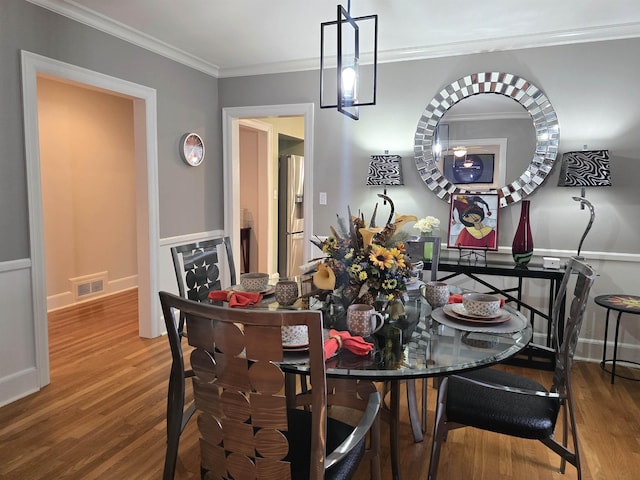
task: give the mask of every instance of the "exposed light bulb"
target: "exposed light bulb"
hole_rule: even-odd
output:
[[[354,58],[354,63],[343,68],[341,75],[342,99],[344,104],[348,105],[356,102],[357,96],[358,71],[357,66],[357,62]]]

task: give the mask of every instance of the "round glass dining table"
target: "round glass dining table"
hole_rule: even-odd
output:
[[[400,384],[402,380],[445,376],[492,365],[501,362],[518,353],[529,343],[532,337],[532,327],[521,313],[506,305],[503,310],[511,316],[506,322],[456,322],[454,318],[444,314],[442,307],[433,311],[421,295],[415,295],[405,300],[405,316],[397,321],[393,321],[371,339],[375,345],[373,351],[365,356],[359,356],[343,349],[335,356],[326,360],[326,373],[327,377],[388,382],[390,393],[389,409],[390,429],[390,447],[393,479],[401,478],[399,460],[399,444]],[[301,352],[286,353],[281,368],[287,373],[303,375],[309,372],[308,356]],[[418,441],[422,439],[414,398],[409,397],[409,409],[414,437]],[[398,341],[401,336],[405,341]]]

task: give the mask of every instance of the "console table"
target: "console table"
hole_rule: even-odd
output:
[[[532,345],[528,347],[510,362],[538,368],[553,369],[555,356],[552,348],[552,314],[554,302],[565,272],[565,268],[557,269],[548,269],[537,263],[531,263],[524,266],[517,266],[510,262],[504,262],[490,261],[486,262],[454,261],[441,259],[438,269],[439,273],[439,281],[445,281],[463,275],[488,288],[487,293],[493,293],[503,295],[507,302],[511,302],[517,305],[518,310],[524,308],[528,310],[530,321],[533,329],[537,316],[547,323],[546,349]],[[543,311],[525,302],[522,298],[523,280],[533,278],[548,280],[548,304],[547,311]],[[515,285],[507,288],[500,288],[485,278],[480,278],[486,276],[508,277],[516,280]],[[563,306],[560,321],[559,335],[562,335],[564,319],[564,304]]]

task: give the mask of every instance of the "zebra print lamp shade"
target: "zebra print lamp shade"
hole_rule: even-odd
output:
[[[563,154],[560,174],[558,186],[574,187],[586,187],[611,186],[609,162],[609,154],[608,150],[596,150],[586,151],[570,151]]]
[[[371,155],[370,159],[366,185],[371,186],[382,185],[380,186],[403,185],[401,158],[399,155]]]

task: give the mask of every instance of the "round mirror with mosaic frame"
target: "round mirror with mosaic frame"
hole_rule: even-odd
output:
[[[416,165],[421,178],[429,189],[440,199],[449,202],[452,194],[477,193],[498,193],[500,208],[516,203],[531,194],[537,187],[541,185],[552,169],[558,152],[559,138],[559,127],[556,113],[546,95],[537,87],[530,82],[514,74],[498,72],[481,72],[465,76],[453,82],[441,90],[426,107],[419,120],[414,139],[414,153]],[[482,94],[494,94],[503,95],[516,101],[526,110],[532,120],[535,131],[536,145],[529,165],[514,181],[490,190],[475,190],[466,185],[456,185],[445,177],[434,155],[433,149],[436,142],[436,133],[440,121],[447,111],[459,102],[469,97]]]

